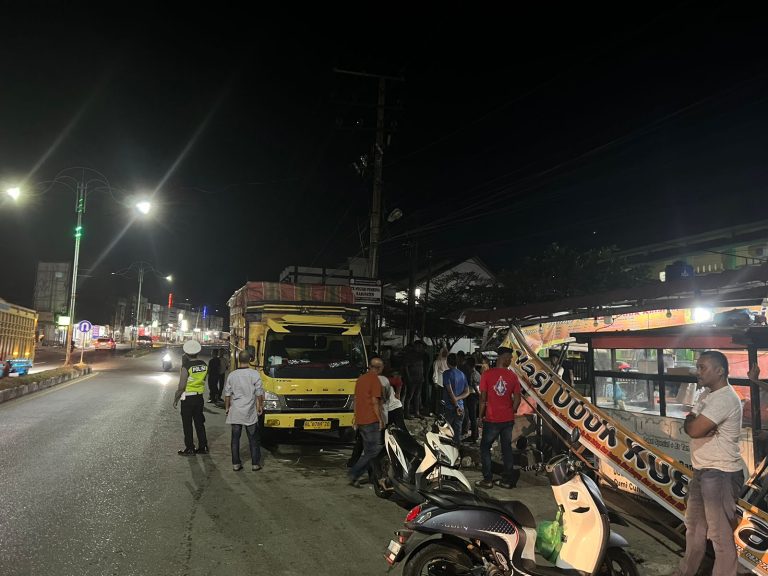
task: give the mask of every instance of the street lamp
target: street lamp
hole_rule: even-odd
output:
[[[145,215],[149,214],[150,211],[152,206],[150,201],[143,200],[145,201],[140,201],[135,204],[136,207],[139,212]]]
[[[66,350],[65,365],[71,365],[71,356],[75,315],[80,244],[83,233],[83,216],[89,191],[97,190],[108,191],[115,201],[120,201],[114,194],[114,190],[107,177],[97,170],[91,168],[77,167],[71,167],[60,171],[51,181],[44,182],[49,186],[42,192],[48,192],[53,186],[58,185],[64,186],[74,192],[76,196],[75,208],[77,219],[74,234],[75,241],[69,309],[69,323],[67,327],[65,343]],[[22,193],[21,187],[14,187],[5,191],[16,202]],[[139,209],[143,214],[147,214],[151,206],[148,202],[144,202],[146,211]],[[70,171],[77,171],[79,179],[66,173]],[[86,173],[96,176],[86,179]]]
[[[172,275],[168,275],[164,276],[157,271],[152,264],[143,261],[139,261],[131,264],[124,269],[117,272],[112,272],[112,275],[116,275],[127,276],[132,269],[137,269],[138,277],[138,293],[137,297],[135,321],[136,325],[135,337],[131,338],[131,347],[133,348],[138,338],[139,324],[139,318],[141,307],[141,297],[144,275],[146,271],[154,273],[157,277],[172,282]]]

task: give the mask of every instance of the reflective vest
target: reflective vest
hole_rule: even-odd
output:
[[[190,393],[197,393],[202,394],[204,391],[204,385],[208,370],[207,364],[204,361],[196,359],[191,359],[187,368],[188,372],[188,377],[185,389],[185,392]]]

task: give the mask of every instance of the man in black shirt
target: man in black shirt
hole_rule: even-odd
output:
[[[220,371],[221,361],[219,357],[219,349],[214,349],[212,355],[212,357],[208,364],[208,374],[207,374],[209,393],[209,398],[208,403],[215,403],[221,400],[221,394],[222,390],[219,386],[220,380]]]

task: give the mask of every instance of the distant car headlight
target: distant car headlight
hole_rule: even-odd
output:
[[[279,410],[279,404],[280,396],[272,392],[266,391],[265,396],[264,409],[269,410]]]

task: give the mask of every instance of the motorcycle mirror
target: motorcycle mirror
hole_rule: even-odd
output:
[[[578,428],[574,428],[571,433],[570,440],[572,445],[574,445],[578,444],[580,437],[580,432]]]

